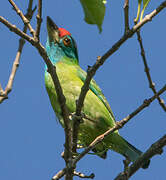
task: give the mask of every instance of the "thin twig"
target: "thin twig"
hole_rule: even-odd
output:
[[[17,53],[14,61],[13,64],[12,70],[8,81],[7,85],[5,89],[5,91],[3,91],[3,96],[0,97],[0,103],[1,103],[6,99],[8,98],[8,94],[11,92],[14,80],[16,73],[17,70],[20,62],[20,59],[23,47],[25,43],[25,40],[22,38],[20,38],[19,43],[19,45]],[[30,21],[33,15],[34,11],[33,9],[32,11],[32,8],[33,0],[30,0],[29,3],[26,15],[24,16],[28,16],[28,20]],[[23,30],[24,33],[28,32],[27,31],[27,24],[25,24]]]
[[[0,22],[7,26],[10,30],[14,32],[28,41],[34,46],[35,46],[39,53],[43,58],[48,67],[48,71],[50,74],[52,78],[57,94],[59,103],[61,107],[62,112],[62,116],[64,120],[65,128],[65,158],[67,170],[66,168],[66,174],[70,175],[68,179],[72,179],[73,174],[72,173],[70,174],[70,170],[73,170],[73,168],[80,159],[93,148],[93,144],[94,142],[91,143],[89,147],[84,150],[73,162],[71,167],[69,167],[72,156],[71,150],[72,148],[72,138],[71,129],[69,121],[69,115],[65,102],[66,101],[56,73],[56,69],[52,64],[48,57],[44,47],[40,43],[35,41],[35,39],[29,36],[25,33],[23,32],[14,25],[13,25],[6,20],[2,17],[0,15]],[[164,1],[158,8],[144,18],[141,22],[136,25],[127,33],[108,51],[100,58],[98,60],[94,65],[93,67],[89,69],[88,73],[78,101],[77,110],[78,114],[80,114],[86,94],[88,90],[90,82],[92,78],[95,74],[98,68],[104,63],[107,58],[115,52],[116,52],[118,48],[140,28],[146,23],[152,20],[153,17],[157,15],[160,11],[166,7],[166,1]],[[136,114],[141,111],[140,110],[139,108],[138,110],[134,111],[131,115],[124,120],[124,122],[131,118],[131,116],[135,112]],[[106,135],[105,133],[104,137],[100,138],[100,137],[96,140],[95,144],[99,143]],[[116,128],[111,129],[109,133],[116,130]],[[156,98],[160,93],[157,93],[154,97]],[[144,106],[146,107],[148,103],[146,102],[145,101]],[[120,125],[117,124],[118,129]],[[66,178],[67,180],[67,175]]]
[[[31,19],[33,14],[36,9],[36,5],[32,11],[33,1],[34,0],[29,0],[29,5],[28,6],[26,15],[25,15],[28,20],[30,20]]]
[[[78,101],[76,111],[79,115],[80,114],[83,104],[87,91],[88,91],[90,82],[92,78],[95,74],[97,70],[106,60],[106,59],[119,49],[120,46],[128,39],[139,29],[145,24],[150,21],[151,21],[153,17],[154,17],[161,11],[166,7],[166,1],[163,1],[155,10],[148,15],[145,16],[143,20],[134,26],[128,33],[121,37],[121,39],[114,44],[102,57],[98,59],[96,63],[90,68],[89,68],[85,82],[81,90],[81,92]],[[0,17],[0,22],[1,22],[6,26],[10,29],[8,30],[15,32],[15,33],[29,42],[34,46],[37,47],[38,50],[43,58],[45,58],[45,61],[47,61],[48,57],[44,55],[45,53],[46,52],[42,53],[41,50],[44,48],[39,44],[41,43],[36,43],[33,38],[29,36],[23,32],[18,28],[10,23],[5,19],[1,16]]]
[[[152,20],[152,18],[156,16],[159,12],[165,8],[166,8],[166,1],[165,1],[159,5],[156,9],[149,14],[144,17],[144,19],[134,26],[134,27],[121,37],[121,39],[116,42],[101,58],[98,58],[96,62],[92,67],[88,68],[87,75],[84,84],[81,89],[81,92],[78,101],[76,109],[77,114],[80,114],[82,109],[84,100],[87,93],[89,89],[89,85],[91,80],[95,74],[96,72],[99,68],[108,58],[109,57],[118,50],[123,43],[128,39],[133,36],[135,32],[143,26],[143,25]]]
[[[66,106],[66,100],[64,96],[56,71],[56,67],[52,64],[48,57],[44,47],[42,46],[40,42],[36,41],[33,37],[31,37],[22,31],[14,25],[9,22],[1,16],[0,17],[0,22],[1,22],[6,26],[10,29],[8,30],[15,32],[15,33],[29,42],[34,46],[35,46],[41,56],[45,62],[47,66],[49,72],[52,78],[54,85],[58,98],[59,103],[62,111],[62,116],[64,120],[65,139],[65,154],[64,158],[66,162],[66,164],[70,164],[70,162],[72,158],[72,133],[69,121],[69,115],[68,110]],[[70,175],[71,173],[67,171],[66,175]]]
[[[5,93],[0,83],[0,98],[6,95],[4,95]]]
[[[53,176],[52,180],[58,180],[64,176],[66,172],[66,168],[65,168],[61,170],[57,173],[57,174]]]
[[[128,167],[128,177],[131,177],[138,169],[142,167],[142,165],[154,156],[160,154],[162,154],[163,150],[163,147],[166,146],[166,135],[165,135],[153,144],[151,146],[147,151],[140,156],[138,160],[136,160],[133,164]],[[115,179],[116,180],[126,180],[126,173],[124,172],[120,173]]]
[[[78,172],[74,171],[74,176],[78,176],[80,178],[84,178],[93,179],[95,177],[94,173],[89,174],[91,175],[86,175],[80,172]]]
[[[128,30],[129,32],[129,0],[125,0],[124,7],[123,6],[124,10],[124,14],[125,26],[125,34],[126,34]]]
[[[75,164],[81,159],[91,150],[98,144],[103,141],[104,137],[105,138],[112,133],[117,130],[123,127],[129,120],[135,116],[141,111],[145,108],[149,106],[151,103],[152,102],[160,95],[165,91],[166,91],[166,85],[161,89],[160,90],[160,91],[150,98],[145,100],[144,101],[142,105],[141,105],[135,110],[125,118],[122,120],[116,123],[116,125],[112,128],[107,131],[103,134],[97,137],[96,138],[88,147],[73,160],[73,165],[77,165]]]
[[[25,18],[27,17],[25,16],[24,15],[22,12],[13,1],[14,0],[8,0],[13,7],[16,12],[21,18],[25,25],[29,28],[30,32],[33,36],[34,38],[35,32],[34,30],[30,24],[30,23],[29,19]]]
[[[140,46],[142,59],[144,64],[145,70],[146,75],[149,83],[149,88],[151,88],[151,90],[152,90],[155,95],[157,91],[156,92],[155,84],[152,80],[149,69],[146,58],[145,51],[143,45],[142,39],[141,37],[140,30],[138,30],[137,33],[137,38]],[[164,103],[164,100],[159,97],[157,97],[158,101],[160,105],[163,109],[166,113],[166,107]]]
[[[35,39],[38,41],[40,41],[39,37],[40,33],[40,31],[42,20],[42,0],[38,0],[38,13],[36,17],[37,19],[37,24],[35,34]]]
[[[16,25],[11,24],[11,23],[1,16],[0,17],[0,22],[4,24],[5,26],[9,28],[9,30],[15,33],[21,37],[29,42],[33,45],[35,44],[35,42],[32,37],[31,37],[22,31],[18,28],[17,29]]]
[[[86,175],[80,172],[74,171],[73,174],[73,176],[77,176],[81,178],[86,178],[93,179],[95,177],[94,173],[89,174],[91,175]],[[66,168],[65,168],[61,170],[57,173],[57,174],[53,176],[52,180],[58,180],[63,177],[66,173]]]

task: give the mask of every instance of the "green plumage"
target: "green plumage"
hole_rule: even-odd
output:
[[[78,98],[86,77],[86,73],[80,67],[78,63],[76,46],[74,41],[69,34],[65,35],[61,37],[62,32],[56,28],[57,26],[48,17],[47,22],[48,36],[49,36],[46,47],[47,53],[49,57],[52,62],[56,67],[57,74],[61,84],[64,94],[66,98],[66,104],[68,109],[70,113],[74,113],[76,109],[76,101]],[[78,137],[78,143],[84,147],[87,147],[95,138],[114,126],[115,126],[115,120],[113,114],[109,105],[107,101],[102,92],[94,80],[92,80],[90,84],[90,88],[86,96],[82,110],[85,115],[91,119],[83,119],[83,124],[81,122]],[[138,150],[130,144],[119,135],[118,131],[115,131],[114,133],[105,138],[103,142],[97,145],[93,151],[98,155],[105,159],[107,150],[111,149],[123,155],[128,158],[133,162],[141,155],[141,151]],[[63,119],[61,115],[61,109],[58,102],[57,96],[52,79],[48,72],[46,70],[45,75],[45,81],[46,87],[51,103],[56,115],[63,127]],[[56,36],[52,31],[59,31],[58,39]],[[70,43],[66,46],[65,38],[67,38]],[[149,160],[143,167],[145,168],[149,165]]]

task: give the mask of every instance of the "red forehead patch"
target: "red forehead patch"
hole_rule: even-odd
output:
[[[59,28],[59,32],[60,32],[59,36],[62,37],[67,35],[71,35],[70,32],[69,32],[63,28]]]

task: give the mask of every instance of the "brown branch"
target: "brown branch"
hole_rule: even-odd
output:
[[[29,42],[30,42],[33,46],[35,42],[32,37],[31,37],[22,31],[18,28],[17,29],[16,25],[14,25],[9,22],[4,18],[1,16],[0,17],[0,22],[2,23],[7,27],[8,27],[9,30],[15,33],[21,37]]]
[[[141,105],[134,111],[125,118],[122,120],[116,123],[116,125],[112,128],[107,131],[103,134],[97,137],[96,138],[88,147],[73,160],[73,165],[75,166],[77,162],[81,159],[91,150],[98,144],[103,141],[104,137],[105,138],[112,133],[117,130],[122,128],[129,120],[135,116],[141,111],[145,108],[149,106],[151,103],[152,102],[160,95],[165,91],[166,91],[166,85],[161,89],[160,90],[160,91],[150,98],[145,100],[144,101],[142,105]]]
[[[83,119],[79,117],[81,116],[73,115],[72,117],[73,123],[72,140],[73,143],[72,150],[73,153],[76,153],[77,147],[77,143],[79,128],[79,126],[82,120]]]
[[[58,180],[64,176],[66,172],[66,168],[65,168],[61,170],[57,173],[57,174],[53,176],[52,180]]]
[[[35,12],[36,8],[36,5],[32,11],[33,1],[34,0],[29,0],[29,4],[27,9],[27,13],[25,14],[26,18],[30,21],[34,12]]]
[[[92,179],[96,176],[92,173],[90,175],[86,175],[80,172],[78,172],[74,171],[74,176],[78,176],[80,178],[85,178]]]
[[[96,72],[99,68],[106,60],[109,57],[118,50],[123,43],[127,40],[134,35],[135,32],[139,29],[145,24],[153,19],[159,12],[165,8],[166,8],[166,1],[163,1],[156,9],[149,14],[144,17],[142,21],[141,21],[137,24],[130,30],[125,34],[105,53],[102,57],[97,59],[96,63],[91,67],[88,68],[87,75],[83,86],[82,86],[80,95],[78,101],[76,109],[76,114],[80,114],[82,109],[84,100],[87,93],[89,89],[89,85],[91,80],[95,74]]]
[[[43,58],[48,68],[48,72],[49,72],[51,76],[57,93],[58,99],[59,102],[61,107],[62,113],[62,115],[64,119],[65,128],[65,132],[67,132],[69,133],[66,133],[67,143],[71,144],[71,139],[68,137],[71,137],[71,128],[70,128],[68,115],[69,115],[65,102],[66,102],[66,100],[63,94],[63,93],[58,77],[56,73],[56,68],[51,62],[48,57],[44,47],[42,46],[40,42],[36,42],[35,39],[29,36],[25,33],[23,32],[14,25],[13,25],[6,20],[2,17],[0,15],[0,21],[9,28],[9,30],[13,31],[20,36],[25,39],[29,42],[34,46],[35,46],[39,53]],[[16,10],[20,12],[21,10],[20,11],[16,5],[15,6]],[[71,148],[67,147],[64,148],[69,150],[69,152]],[[69,153],[67,153],[67,156],[69,156]],[[19,14],[23,14],[22,12]],[[8,0],[11,1],[12,3],[12,0]],[[14,5],[13,3],[12,5]],[[71,155],[71,152],[70,153]]]
[[[37,24],[35,34],[35,39],[38,41],[40,41],[39,37],[40,33],[40,31],[42,20],[42,0],[38,0],[38,13],[36,17],[37,19]]]
[[[125,35],[129,30],[129,0],[125,0],[124,7],[123,6],[124,10],[124,14],[125,26]]]
[[[92,179],[96,176],[92,173],[90,175],[86,175],[80,172],[74,171],[73,174],[73,176],[77,176],[81,178],[87,178]],[[66,168],[65,168],[61,170],[57,173],[57,174],[53,176],[52,180],[58,180],[62,178],[66,173]]]
[[[155,95],[156,93],[157,92],[155,87],[155,83],[153,83],[150,73],[146,58],[145,51],[143,45],[142,39],[141,37],[140,30],[138,30],[137,33],[137,38],[140,46],[142,59],[144,64],[145,70],[146,75],[149,83],[149,88],[151,88],[151,90],[152,90]],[[161,107],[162,107],[165,112],[166,112],[166,107],[164,103],[164,100],[159,97],[157,97],[159,103]]]
[[[68,177],[68,180],[72,179],[72,175],[73,167],[70,166],[72,159],[72,131],[70,125],[69,118],[69,114],[68,110],[66,106],[66,99],[63,93],[62,87],[61,86],[56,72],[56,68],[51,62],[48,57],[44,47],[39,43],[34,43],[34,45],[37,49],[39,53],[43,58],[47,66],[49,72],[52,78],[54,85],[54,87],[56,91],[58,98],[59,103],[61,108],[63,120],[64,120],[65,141],[65,148],[64,157],[66,164],[66,165],[68,168],[66,170],[66,180]]]
[[[4,92],[3,89],[1,89],[1,93],[3,90],[3,93],[0,94],[2,94],[0,98],[0,103],[1,103],[6,99],[8,98],[8,94],[11,92],[14,80],[16,73],[17,70],[20,62],[20,59],[23,47],[24,47],[25,41],[23,38],[20,38],[19,43],[19,45],[17,53],[14,61],[13,64],[12,70],[8,81],[7,85]],[[30,0],[29,3],[26,16],[28,16],[28,20],[30,21],[33,15],[34,11],[33,9],[32,11],[32,8],[33,0]],[[28,32],[27,31],[27,24],[25,24],[23,30],[24,33]]]
[[[0,83],[0,94],[3,94],[3,89]]]
[[[151,146],[146,152],[141,155],[139,159],[135,161],[132,165],[128,167],[127,174],[125,173],[127,172],[123,172],[118,175],[115,179],[116,180],[126,180],[126,176],[130,177],[139,169],[140,169],[144,162],[145,162],[150,159],[154,156],[158,154],[162,154],[163,150],[163,147],[166,146],[166,135],[165,135],[153,144]]]
[[[13,25],[6,20],[2,17],[0,15],[0,22],[7,26],[10,30],[14,32],[28,41],[34,46],[35,46],[39,53],[43,58],[48,67],[48,71],[50,74],[52,78],[57,94],[59,103],[61,107],[63,119],[64,119],[65,129],[65,156],[64,156],[66,163],[66,168],[67,166],[66,173],[66,179],[72,179],[73,175],[73,170],[77,162],[98,143],[102,141],[102,139],[108,134],[104,134],[104,137],[100,137],[95,141],[91,143],[89,147],[88,147],[72,162],[72,138],[71,129],[69,121],[69,114],[65,102],[66,101],[56,73],[56,67],[53,66],[47,55],[44,47],[38,42],[33,38],[29,36],[14,25]],[[89,68],[86,79],[79,98],[76,111],[77,114],[80,114],[83,104],[85,96],[89,88],[89,85],[92,78],[95,74],[98,68],[104,63],[107,58],[111,55],[129,38],[140,28],[146,23],[149,21],[151,21],[153,17],[157,15],[160,11],[166,7],[166,1],[164,1],[158,8],[144,18],[141,22],[136,25],[127,33],[108,51],[100,58],[99,57],[97,61],[92,68]],[[121,128],[121,124],[117,124],[117,126],[116,126],[109,131],[109,134],[117,129]],[[136,110],[138,111],[132,113],[129,117],[126,118],[122,124],[131,119],[131,115],[133,115],[134,117],[133,113],[137,113],[135,115],[139,112],[140,112],[140,109]],[[145,108],[148,104],[149,101],[145,101],[144,104]],[[160,93],[156,93],[154,97],[156,98]]]
[[[0,99],[3,97],[3,98],[7,98],[3,89],[0,83]],[[1,102],[2,101],[0,101],[0,102]]]
[[[81,113],[81,110],[83,106],[83,104],[86,94],[87,93],[89,89],[89,85],[92,78],[95,74],[98,68],[104,63],[106,59],[119,49],[119,48],[126,40],[134,35],[134,33],[146,23],[149,21],[163,9],[166,7],[166,1],[164,1],[158,8],[144,18],[141,22],[136,25],[130,30],[126,31],[126,32],[118,42],[114,44],[110,50],[105,53],[102,57],[99,56],[96,63],[91,67],[88,68],[87,75],[85,82],[81,90],[81,92],[79,98],[77,102],[76,110],[76,114],[78,117]],[[73,150],[76,150],[76,146],[77,138],[78,133],[79,123],[77,119],[75,119],[73,127]],[[128,1],[126,1],[126,6],[128,5]]]
[[[65,133],[65,153],[64,158],[66,162],[66,166],[70,166],[69,165],[72,159],[72,133],[69,121],[69,116],[68,110],[66,106],[66,100],[63,94],[63,93],[58,77],[56,73],[56,69],[51,62],[48,57],[44,47],[42,46],[40,42],[36,41],[33,37],[31,37],[22,31],[14,25],[13,25],[5,19],[4,18],[0,16],[0,22],[1,22],[6,26],[10,29],[8,30],[15,32],[15,33],[29,42],[37,49],[39,53],[42,57],[46,64],[48,68],[48,72],[49,72],[52,78],[56,92],[57,92],[58,99],[62,112],[62,116],[64,120],[65,129],[64,127]],[[70,171],[72,169],[68,168],[67,170],[69,169],[66,174],[70,177],[67,179],[72,179],[72,177]]]
[[[25,25],[27,26],[30,31],[30,32],[33,36],[33,38],[35,34],[33,33],[35,33],[34,30],[30,24],[30,20],[25,17],[27,16],[24,16],[24,14],[22,12],[13,1],[14,0],[8,0],[13,7],[16,12],[21,18]]]

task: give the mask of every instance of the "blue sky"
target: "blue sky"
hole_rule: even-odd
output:
[[[20,66],[15,78],[13,89],[9,96],[9,99],[3,102],[0,106],[0,179],[6,180],[13,179],[35,180],[38,179],[42,180],[49,179],[58,171],[64,167],[64,162],[60,155],[63,150],[64,138],[64,134],[63,130],[57,121],[51,106],[45,89],[44,80],[44,62],[35,49],[27,42],[22,53]],[[54,1],[43,1],[43,20],[41,34],[41,41],[45,45],[47,35],[46,28],[46,16],[50,16],[59,26],[64,28],[71,32],[77,43],[80,63],[81,67],[86,70],[88,65],[93,65],[97,56],[102,55],[122,36],[124,28],[123,6],[122,2],[116,1],[108,1],[106,10],[106,14],[103,25],[103,32],[99,34],[97,27],[87,24],[83,21],[84,17],[83,11],[79,1],[58,0]],[[117,120],[121,120],[138,107],[142,103],[144,99],[151,97],[153,94],[149,88],[147,79],[145,74],[136,35],[130,39],[112,56],[107,61],[99,70],[95,76],[95,79],[102,89],[110,104]],[[166,117],[164,112],[155,100],[151,105],[136,116],[120,131],[120,134],[136,147],[143,151],[150,147],[151,144],[162,136],[166,130]],[[165,19],[166,13],[166,9],[142,28],[142,36],[148,62],[150,68],[150,72],[158,90],[165,84],[166,71],[165,70],[166,65],[165,46],[166,39],[165,35],[166,23]],[[95,180],[108,179],[113,179],[119,172],[123,170],[122,156],[114,152],[109,151],[107,160],[103,160],[96,156],[88,155],[78,163],[77,170],[89,174],[93,172],[96,176]],[[8,31],[7,28],[0,24],[0,34],[1,40],[0,47],[1,51],[0,72],[0,82],[4,88],[7,82],[18,45],[18,36]],[[166,151],[162,155],[153,157],[150,166],[147,170],[140,170],[130,179],[137,180],[144,179],[159,180],[165,180],[165,161]],[[1,14],[11,22],[21,28],[23,25],[21,21],[7,1],[3,1],[0,8]],[[133,26],[133,20],[136,14],[136,0],[130,5],[130,25]],[[144,14],[149,13],[163,1],[159,0],[157,1],[152,1]],[[17,1],[18,6],[25,11],[27,7],[28,1]],[[33,18],[32,24],[34,28],[36,19],[37,18]],[[161,96],[166,100],[166,93]]]

